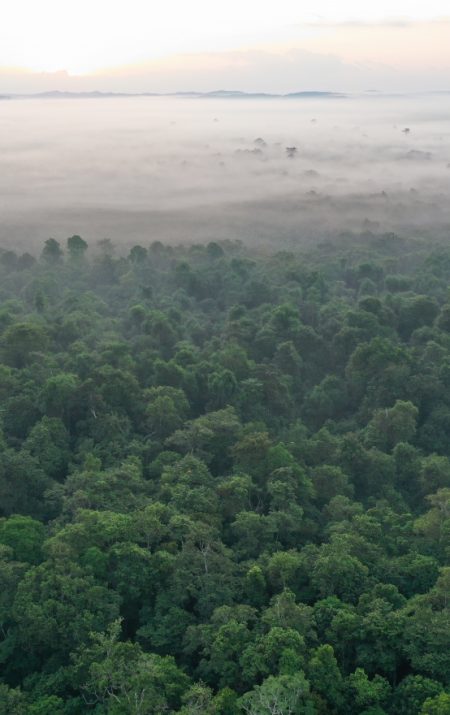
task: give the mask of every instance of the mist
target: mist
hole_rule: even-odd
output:
[[[174,243],[234,239],[265,245],[277,243],[287,246],[328,238],[344,231],[394,232],[404,235],[439,238],[448,236],[450,225],[450,95],[387,97],[374,96],[316,99],[203,99],[176,97],[140,97],[88,99],[17,99],[0,101],[0,247],[36,251],[49,236],[64,241],[68,235],[81,234],[90,244],[106,237],[123,247],[160,240]]]

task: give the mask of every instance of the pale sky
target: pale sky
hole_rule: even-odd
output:
[[[99,89],[123,91],[158,91],[228,89],[291,91],[303,89],[361,90],[375,85],[379,90],[450,89],[450,0],[379,0],[369,3],[359,0],[315,0],[310,4],[291,0],[145,0],[4,0],[0,5],[0,91],[29,91],[45,89]]]

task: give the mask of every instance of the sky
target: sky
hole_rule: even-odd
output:
[[[155,91],[164,92],[196,90],[235,89],[247,91],[287,92],[309,89],[341,91],[414,91],[450,89],[450,0],[379,0],[369,3],[358,0],[315,0],[309,3],[296,0],[114,0],[6,0],[0,4],[0,92],[27,92],[51,90]]]

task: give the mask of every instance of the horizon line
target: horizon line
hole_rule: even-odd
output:
[[[39,92],[0,92],[0,99],[43,98],[94,98],[161,97],[212,98],[309,98],[333,98],[360,97],[384,97],[430,95],[450,94],[450,89],[428,90],[424,89],[411,91],[407,90],[389,91],[372,89],[355,91],[316,90],[311,89],[305,90],[300,90],[284,93],[261,91],[228,90],[224,89],[203,91],[195,90],[184,90],[168,92],[158,92],[150,91],[136,92],[97,90],[76,91],[70,90],[46,90]]]

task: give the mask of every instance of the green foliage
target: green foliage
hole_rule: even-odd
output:
[[[81,688],[87,705],[93,706],[97,704],[103,705],[108,713],[116,715],[138,715],[142,713],[157,715],[180,704],[181,697],[189,685],[189,678],[177,668],[173,658],[144,653],[138,644],[118,641],[120,622],[114,621],[106,633],[97,633],[92,635],[92,642],[77,652],[76,657],[77,676],[82,683]]]
[[[45,241],[44,247],[42,251],[42,258],[47,264],[52,265],[60,263],[63,255],[59,242],[52,238],[50,238]]]
[[[450,694],[446,693],[441,693],[441,694],[432,698],[428,698],[424,703],[421,711],[421,715],[448,715],[450,712]]]
[[[450,633],[450,352],[449,261],[444,250],[421,240],[403,241],[401,260],[395,237],[347,236],[310,248],[259,252],[232,240],[192,246],[136,245],[123,257],[105,238],[93,260],[81,236],[68,237],[66,254],[54,238],[45,242],[40,262],[4,250],[0,257],[3,303],[0,310],[0,711],[6,715],[280,715],[438,715],[449,713]]]
[[[45,537],[46,531],[44,525],[40,522],[28,516],[16,515],[6,518],[0,519],[0,543],[6,545],[12,549],[13,558],[18,561],[34,564],[39,562],[42,558],[42,547]]]
[[[3,351],[3,356],[6,362],[13,367],[22,368],[32,360],[35,353],[39,353],[47,348],[48,344],[48,336],[44,326],[36,322],[16,322],[7,328],[2,337]]]
[[[241,709],[248,715],[291,715],[295,714],[302,715],[314,715],[314,707],[309,695],[309,686],[302,672],[292,676],[285,675],[277,676],[269,676],[260,686],[256,686],[252,691],[241,698]]]
[[[399,442],[404,443],[409,441],[414,437],[416,430],[416,423],[418,415],[418,409],[410,402],[405,402],[398,400],[391,409],[377,410],[374,415],[367,428],[367,435],[366,437],[368,444],[384,451],[391,451]]]
[[[82,239],[79,235],[73,235],[67,239],[67,248],[71,259],[78,260],[82,258],[86,251],[88,247],[87,242]]]

